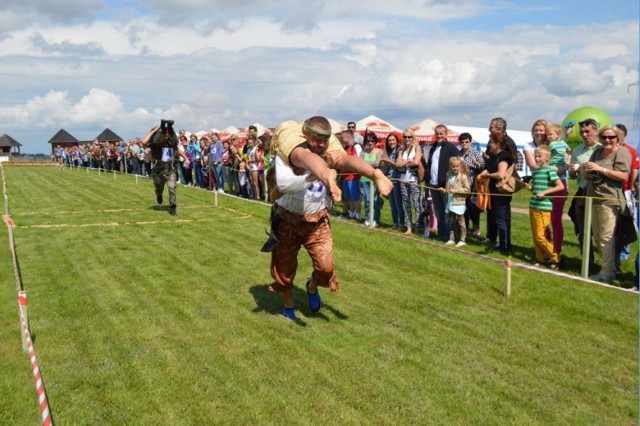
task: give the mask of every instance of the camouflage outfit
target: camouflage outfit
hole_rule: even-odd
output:
[[[169,162],[155,161],[155,162],[152,168],[152,176],[155,187],[156,197],[162,197],[165,182],[167,186],[169,195],[169,206],[176,206],[176,185],[177,181],[176,176],[176,172],[173,163]]]
[[[153,164],[151,174],[154,183],[156,195],[160,204],[166,182],[169,195],[169,203],[170,207],[176,208],[176,172],[174,164],[175,157],[178,147],[178,139],[173,129],[168,130],[164,134],[161,128],[152,137],[150,143],[150,150]]]

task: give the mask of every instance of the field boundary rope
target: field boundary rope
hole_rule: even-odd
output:
[[[9,205],[4,169],[0,162],[0,171],[2,175],[2,182],[5,211],[4,219],[6,224],[9,240],[9,245],[12,257],[12,265],[15,279],[18,303],[18,307],[22,332],[23,344],[26,344],[28,354],[37,395],[42,420],[42,424],[48,426],[53,424],[53,421],[45,389],[44,383],[38,362],[36,356],[35,348],[32,340],[26,312],[26,293],[23,288],[19,271],[13,233],[13,221],[9,213]]]

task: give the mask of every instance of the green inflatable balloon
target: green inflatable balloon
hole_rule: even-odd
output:
[[[611,117],[604,110],[591,106],[586,106],[574,110],[568,114],[562,122],[563,134],[563,139],[573,147],[582,143],[582,139],[580,135],[580,128],[579,123],[584,120],[591,118],[595,119],[598,123],[600,128],[613,124]]]

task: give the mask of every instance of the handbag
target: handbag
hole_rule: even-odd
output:
[[[475,184],[476,186],[476,205],[478,209],[482,211],[486,211],[491,209],[491,196],[489,192],[489,178],[482,176],[477,176]]]
[[[633,193],[630,189],[622,192],[621,196],[619,196],[621,208],[621,214],[627,216],[636,218],[635,199]]]
[[[515,163],[508,167],[505,175],[502,180],[498,181],[496,184],[498,191],[502,193],[511,194],[515,193],[526,187],[525,183],[514,176],[515,167]]]

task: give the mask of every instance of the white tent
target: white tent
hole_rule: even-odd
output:
[[[507,129],[507,133],[514,141],[518,151],[517,155],[518,159],[518,171],[521,176],[527,176],[531,173],[524,159],[524,155],[523,153],[525,145],[532,141],[532,137],[530,131],[511,130]],[[463,126],[453,125],[447,125],[448,128],[459,134],[466,132],[471,134],[475,145],[482,150],[486,149],[489,137],[489,133],[488,128],[480,127]]]
[[[488,128],[482,127],[477,127],[453,125],[447,125],[448,128],[458,134],[465,132],[471,133],[473,140],[478,142],[482,145],[486,145],[489,138],[489,133]],[[507,133],[514,141],[519,149],[524,147],[527,143],[531,142],[532,138],[530,131],[509,130],[508,128]]]
[[[426,143],[436,143],[435,132],[435,127],[440,124],[431,119],[427,118],[417,123],[410,127],[410,128],[414,133],[418,142],[422,145]],[[448,141],[454,143],[458,143],[458,134],[454,130],[447,126],[448,131],[447,138]]]
[[[391,133],[395,133],[399,141],[401,140],[402,130],[382,119],[374,115],[370,115],[356,122],[356,131],[363,136],[366,131],[375,133],[378,140],[378,146],[380,147],[384,146],[386,137]]]

